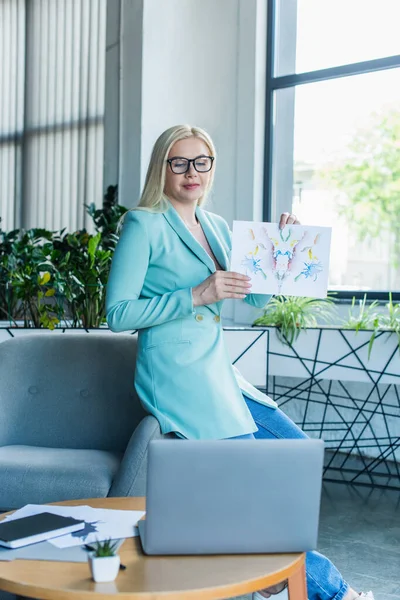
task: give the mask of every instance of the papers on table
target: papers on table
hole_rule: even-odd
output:
[[[109,509],[97,509],[86,505],[73,507],[29,504],[9,515],[4,520],[12,520],[23,517],[29,516],[43,512],[49,512],[58,515],[72,517],[76,519],[85,521],[85,528],[79,531],[48,540],[49,543],[59,548],[63,548],[85,544],[90,544],[97,541],[103,541],[110,538],[117,539],[138,536],[137,525],[138,521],[145,515],[144,511],[119,510]]]

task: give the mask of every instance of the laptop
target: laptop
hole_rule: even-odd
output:
[[[298,440],[159,440],[149,443],[146,506],[146,520],[139,522],[139,533],[144,553],[151,555],[185,555],[301,552],[315,549],[317,543],[324,448],[323,440],[302,439]]]

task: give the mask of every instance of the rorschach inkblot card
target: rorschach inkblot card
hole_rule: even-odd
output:
[[[252,285],[251,293],[310,297],[317,298],[323,298],[327,295],[331,233],[331,228],[301,225],[286,225],[283,229],[279,229],[279,224],[247,221],[234,221],[233,226],[231,270],[250,276]]]

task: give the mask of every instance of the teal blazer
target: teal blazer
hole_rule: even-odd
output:
[[[191,439],[219,439],[237,436],[254,432],[257,428],[244,400],[241,389],[245,389],[246,394],[268,405],[276,405],[271,400],[235,374],[226,347],[220,318],[222,301],[206,306],[193,307],[192,289],[216,271],[213,260],[192,235],[171,204],[166,212],[160,213],[138,210],[127,212],[122,230],[113,258],[107,289],[106,310],[108,325],[113,332],[120,332],[138,329],[138,351],[135,375],[135,386],[144,408],[158,419],[163,433],[174,432],[183,437]],[[197,207],[196,214],[215,257],[223,270],[230,270],[231,237],[228,225],[221,217]],[[249,295],[245,301],[254,306],[263,307],[271,296]]]

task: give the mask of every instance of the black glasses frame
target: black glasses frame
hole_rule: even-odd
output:
[[[193,163],[194,168],[197,172],[202,173],[208,172],[212,169],[214,158],[215,157],[210,156],[200,155],[192,159],[188,159],[185,157],[175,156],[177,157],[172,157],[171,159],[167,159],[167,163],[168,163],[173,174],[184,174],[188,172],[190,168],[190,164]],[[177,160],[177,159],[186,160],[187,162],[187,167],[185,171],[180,171],[182,172],[176,173],[172,168],[172,161]],[[211,161],[210,168],[206,170],[201,171],[196,168],[196,166],[195,161],[202,158],[206,158],[210,160]]]

